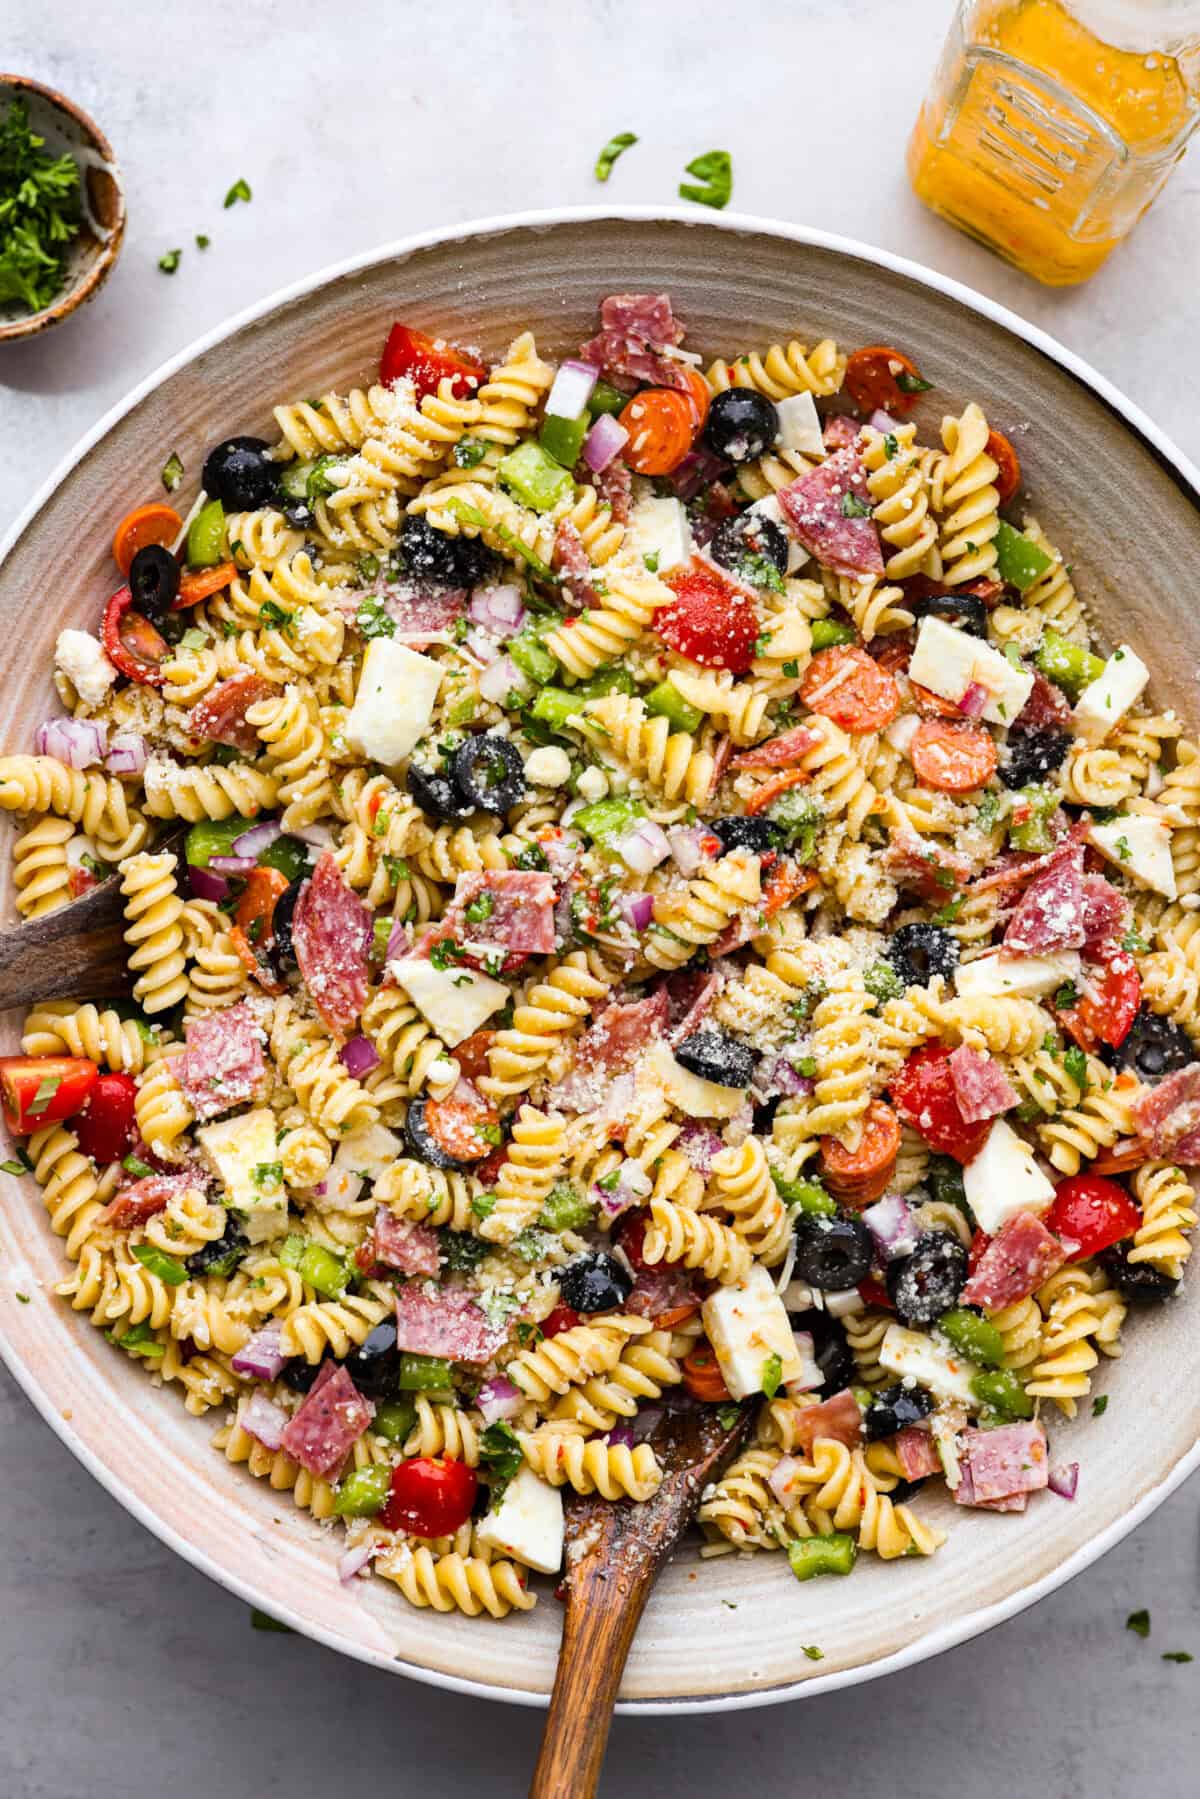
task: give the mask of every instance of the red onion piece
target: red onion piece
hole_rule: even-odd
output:
[[[598,379],[599,371],[595,365],[569,358],[561,364],[556,374],[545,404],[545,414],[573,420],[578,419],[584,411]]]
[[[624,897],[621,902],[622,915],[634,930],[640,933],[647,929],[653,915],[653,896],[648,894],[637,894]]]
[[[867,422],[876,430],[885,434],[894,432],[898,427],[899,422],[883,409],[875,409]]]
[[[720,1153],[724,1146],[721,1137],[707,1126],[694,1121],[684,1125],[679,1134],[677,1146],[692,1168],[706,1176],[710,1173],[715,1156]]]
[[[413,934],[410,926],[398,918],[394,923],[388,938],[384,960],[401,959],[410,952],[413,942]]]
[[[36,754],[53,757],[76,771],[101,764],[105,754],[106,731],[94,721],[68,718],[53,718],[39,725],[35,731],[34,744]]]
[[[149,758],[149,747],[146,739],[139,733],[128,731],[116,732],[111,740],[105,763],[106,771],[118,776],[136,777],[143,773]]]
[[[574,833],[556,827],[537,839],[538,844],[546,858],[551,873],[561,880],[572,874],[582,849],[582,839]]]
[[[806,1470],[802,1458],[790,1455],[783,1455],[776,1463],[767,1476],[767,1483],[778,1500],[785,1505],[790,1501],[793,1493],[793,1484],[795,1477]]]
[[[311,825],[295,827],[290,834],[319,851],[332,847],[335,841],[334,833],[329,826],[317,823]]]
[[[884,1261],[908,1254],[915,1248],[918,1232],[910,1209],[904,1198],[897,1194],[886,1194],[883,1198],[863,1211],[861,1216],[871,1233]]]
[[[188,864],[188,878],[192,894],[197,898],[219,904],[229,896],[229,882],[219,873],[212,872],[210,868]]]
[[[972,682],[967,687],[958,703],[960,711],[966,716],[972,718],[981,717],[989,699],[987,691],[980,683]]]
[[[710,859],[708,851],[702,847],[704,840],[713,835],[700,826],[673,826],[667,834],[669,851],[681,873],[688,878],[695,874],[706,860]]]
[[[375,1546],[370,1543],[364,1543],[347,1550],[340,1558],[337,1565],[339,1581],[344,1585],[350,1584],[371,1560],[375,1552]]]
[[[1075,1500],[1080,1470],[1079,1462],[1068,1464],[1061,1464],[1051,1468],[1048,1473],[1047,1484],[1051,1491],[1067,1500]]]
[[[814,1086],[813,1078],[802,1075],[791,1061],[782,1052],[775,1060],[766,1074],[763,1085],[774,1093],[790,1097],[806,1096],[812,1093]]]
[[[815,1360],[813,1335],[808,1332],[792,1332],[801,1363],[800,1373],[786,1384],[790,1393],[802,1393],[816,1390],[825,1384],[825,1377]]]
[[[505,654],[489,665],[479,678],[478,689],[482,696],[493,704],[502,705],[513,690],[522,691],[524,684],[523,677],[510,657]]]
[[[614,1218],[632,1207],[642,1204],[651,1191],[653,1185],[650,1178],[637,1162],[628,1159],[619,1168],[615,1184],[607,1188],[593,1183],[590,1195],[607,1217]]]
[[[380,1061],[379,1053],[369,1038],[359,1035],[348,1040],[339,1051],[339,1058],[350,1074],[356,1078],[360,1078],[376,1067]]]
[[[273,843],[283,834],[281,825],[278,820],[261,820],[233,841],[232,851],[236,856],[247,857],[255,860]]]
[[[252,856],[231,855],[210,856],[208,867],[219,875],[244,876],[253,872],[257,866],[256,859]]]
[[[274,1380],[281,1372],[286,1360],[281,1347],[281,1326],[269,1324],[254,1333],[240,1351],[232,1358],[231,1365],[236,1372],[264,1380]],[[245,1426],[254,1433],[251,1424]]]
[[[520,1410],[524,1399],[519,1389],[504,1376],[495,1376],[484,1383],[479,1390],[475,1402],[486,1426],[498,1421],[512,1419]]]
[[[521,628],[525,618],[525,610],[519,589],[514,584],[476,589],[473,593],[467,609],[471,621],[495,638],[507,640]]]
[[[632,1423],[622,1420],[613,1426],[607,1434],[605,1440],[610,1446],[632,1448],[636,1445],[637,1440]]]
[[[628,441],[629,433],[613,415],[603,413],[589,429],[582,446],[582,458],[593,473],[602,473],[620,453]]]
[[[640,819],[614,843],[614,847],[621,858],[635,873],[647,875],[671,854],[671,848],[665,832],[652,820]]]

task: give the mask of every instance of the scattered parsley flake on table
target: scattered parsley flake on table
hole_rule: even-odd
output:
[[[1126,1620],[1126,1628],[1143,1638],[1147,1638],[1150,1634],[1151,1627],[1149,1610],[1143,1608],[1130,1613]]]
[[[809,1659],[813,1661],[819,1661],[825,1658],[823,1652],[817,1645],[802,1646],[804,1655]]]
[[[1108,1405],[1108,1395],[1101,1395],[1093,1400],[1092,1409],[1092,1413],[1094,1417],[1102,1416],[1106,1410]]]
[[[195,243],[197,248],[201,250],[205,250],[210,246],[211,240],[207,234],[201,233],[195,234]]]
[[[1171,1652],[1164,1652],[1161,1657],[1163,1661],[1175,1663],[1191,1663],[1194,1659],[1193,1655],[1188,1652],[1180,1651],[1175,1651]]]
[[[65,249],[79,231],[82,214],[81,189],[78,167],[69,152],[54,158],[45,151],[45,139],[30,129],[26,101],[13,97],[0,120],[0,304],[18,302],[35,312],[49,305],[65,285]]]
[[[249,203],[252,198],[252,191],[247,181],[243,178],[239,178],[229,189],[224,199],[223,204],[224,209],[229,209],[238,201]]]
[[[177,248],[164,253],[158,260],[158,269],[165,274],[172,275],[176,272],[180,264],[182,253],[181,249]]]

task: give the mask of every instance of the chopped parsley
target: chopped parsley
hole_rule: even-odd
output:
[[[487,454],[488,444],[483,440],[464,436],[455,447],[452,458],[456,466],[469,469],[478,466]]]
[[[848,518],[862,518],[871,516],[871,508],[850,490],[843,494],[840,508],[842,516]]]
[[[1126,837],[1123,835],[1116,840],[1115,846],[1121,861],[1126,862],[1130,861],[1132,857],[1132,853]]]
[[[46,1111],[61,1085],[62,1076],[47,1076],[41,1080],[35,1093],[27,1108],[27,1115],[32,1117],[40,1115]]]
[[[201,233],[197,233],[194,240],[197,248],[202,251],[206,250],[210,245],[211,239],[207,234]]]
[[[431,948],[429,960],[432,966],[439,971],[444,971],[452,965],[461,963],[465,952],[451,939],[442,939]]]
[[[785,590],[783,578],[775,564],[766,556],[759,553],[749,553],[740,558],[736,572],[751,585],[759,589],[782,594]],[[768,635],[765,647],[769,647],[770,639]]]
[[[182,482],[184,471],[184,465],[177,452],[173,451],[164,464],[160,474],[160,478],[165,491],[169,493],[174,492]]]
[[[1101,1395],[1092,1400],[1092,1413],[1093,1417],[1098,1417],[1103,1415],[1107,1408],[1109,1401],[1107,1395]]]
[[[812,1661],[819,1661],[825,1658],[823,1652],[817,1645],[804,1645],[802,1649],[803,1654]]]
[[[639,141],[636,133],[625,131],[616,134],[607,142],[598,155],[594,168],[595,179],[600,182],[607,182],[617,159],[627,150],[632,147]]]
[[[122,1161],[122,1168],[139,1180],[153,1175],[153,1169],[135,1155],[129,1154]]]
[[[686,165],[686,173],[696,177],[696,184],[680,183],[678,193],[681,198],[703,204],[719,210],[727,206],[732,194],[733,181],[732,158],[728,151],[712,150],[698,156]]]
[[[25,1293],[17,1291],[15,1297],[19,1303],[27,1305],[31,1303],[31,1296]]]
[[[25,1172],[22,1164],[13,1158],[0,1162],[0,1170],[6,1173],[14,1175],[19,1175]]]
[[[1056,991],[1052,1002],[1056,1011],[1063,1011],[1073,1009],[1078,1001],[1078,991],[1073,982],[1068,981],[1063,983]]]
[[[282,1183],[284,1173],[282,1161],[257,1164],[253,1169],[252,1176],[255,1186],[261,1190],[276,1187]]]
[[[729,1404],[718,1407],[717,1417],[720,1428],[724,1431],[730,1431],[735,1427],[741,1416],[740,1408],[735,1404]]]
[[[1136,929],[1132,928],[1122,938],[1122,949],[1130,954],[1149,953],[1150,946],[1146,939]]]
[[[492,1291],[480,1296],[477,1302],[480,1309],[494,1328],[499,1329],[511,1313],[518,1308],[520,1301],[515,1294]]]
[[[884,437],[884,447],[886,459],[890,461],[895,458],[899,451],[898,441],[894,434],[888,432]]]
[[[658,551],[644,553],[643,558],[644,565],[648,571],[654,573],[658,570],[660,559],[660,552]]]
[[[1085,1052],[1078,1045],[1071,1045],[1063,1054],[1062,1061],[1066,1073],[1082,1093],[1088,1087],[1088,1067]]]
[[[483,923],[491,917],[495,908],[494,895],[489,891],[485,890],[479,894],[465,908],[464,917],[467,922],[474,924]]]
[[[54,158],[45,151],[45,139],[30,129],[27,101],[14,96],[0,120],[0,305],[18,301],[34,313],[49,305],[66,284],[66,247],[79,231],[83,212],[79,169],[69,152]]]
[[[906,394],[918,394],[931,391],[934,384],[915,374],[911,374],[902,369],[895,378],[900,391]]]
[[[252,198],[252,190],[244,178],[238,178],[229,189],[223,201],[223,209],[229,209],[237,202],[249,203]]]
[[[782,672],[785,677],[791,679],[799,678],[799,664],[797,659],[788,659],[783,662],[782,667]]]
[[[396,629],[395,623],[388,613],[382,601],[372,595],[363,599],[360,603],[355,616],[355,625],[362,636],[368,639],[392,637]]]
[[[260,605],[259,613],[260,621],[265,627],[279,629],[286,634],[294,623],[295,613],[280,606],[273,600],[267,600]]]
[[[359,556],[356,565],[356,572],[358,577],[364,584],[377,578],[380,571],[380,562],[378,556],[373,553],[366,552]]]
[[[762,1392],[768,1400],[773,1399],[777,1393],[782,1381],[782,1365],[781,1358],[776,1352],[766,1358],[763,1364],[761,1379]]]
[[[1126,1629],[1143,1638],[1148,1638],[1151,1632],[1150,1612],[1143,1608],[1130,1613],[1126,1620]]]
[[[511,1425],[501,1419],[483,1429],[479,1436],[479,1459],[489,1474],[493,1489],[493,1499],[498,1498],[499,1492],[509,1484],[519,1470],[523,1459],[521,1447]]]
[[[182,254],[182,249],[176,248],[162,254],[158,260],[157,265],[158,269],[165,274],[172,275],[177,271],[180,265]]]
[[[155,1340],[154,1334],[148,1322],[142,1321],[120,1336],[115,1331],[105,1333],[109,1341],[125,1350],[128,1354],[149,1360],[160,1359],[164,1353],[163,1346]]]
[[[1163,1652],[1161,1659],[1167,1662],[1183,1664],[1192,1662],[1194,1658],[1189,1652],[1179,1651]]]

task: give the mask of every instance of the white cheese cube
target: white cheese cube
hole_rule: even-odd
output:
[[[675,1059],[666,1043],[659,1039],[642,1059],[637,1070],[637,1086],[656,1087],[679,1109],[692,1118],[731,1119],[741,1108],[745,1100],[745,1090],[721,1085],[707,1080],[682,1067]]]
[[[609,781],[604,771],[597,766],[586,767],[576,782],[578,796],[589,803],[594,803],[604,798],[609,790]]]
[[[782,448],[811,456],[823,457],[825,453],[822,424],[811,393],[802,392],[775,403],[779,423],[777,441]]]
[[[1159,893],[1169,900],[1177,898],[1176,876],[1170,846],[1172,833],[1160,820],[1146,815],[1130,814],[1103,825],[1091,825],[1088,835],[1091,845],[1138,883]]]
[[[568,782],[571,772],[571,763],[566,751],[555,745],[544,745],[533,750],[525,762],[525,772],[530,781],[539,786],[554,787],[563,786]]]
[[[649,555],[655,572],[661,575],[691,558],[693,545],[690,524],[683,503],[671,497],[650,497],[642,500],[631,509],[622,549],[640,563]]]
[[[1054,1202],[1054,1186],[1037,1165],[1033,1152],[1005,1120],[998,1118],[993,1123],[982,1149],[963,1169],[963,1180],[966,1199],[980,1228],[990,1236],[996,1234],[1004,1223],[1021,1211],[1043,1212]]]
[[[117,671],[97,638],[86,631],[70,628],[61,631],[56,641],[55,665],[70,679],[80,698],[89,706],[98,707],[103,701],[109,688],[117,680]]]
[[[911,1379],[941,1399],[973,1401],[972,1383],[980,1371],[975,1364],[960,1356],[948,1344],[894,1322],[887,1330],[879,1346],[878,1356],[881,1366],[901,1379]]]
[[[949,701],[959,702],[972,683],[982,687],[988,697],[980,715],[987,721],[1010,726],[1025,705],[1034,684],[1033,674],[1009,662],[1006,657],[989,645],[937,617],[927,616],[922,620],[908,671],[911,679]]]
[[[897,716],[884,730],[884,734],[890,744],[901,754],[907,757],[913,740],[922,722],[921,717],[913,712]]]
[[[1140,696],[1151,678],[1148,668],[1128,645],[1121,645],[1109,659],[1101,674],[1083,690],[1071,715],[1075,732],[1092,744],[1101,744]]]
[[[985,997],[1004,996],[1036,999],[1053,992],[1066,982],[1080,983],[1082,965],[1079,952],[1074,949],[1044,954],[1022,956],[1000,953],[983,956],[960,966],[955,975],[956,992],[962,997]]]
[[[390,638],[376,637],[368,643],[354,703],[345,719],[344,736],[350,747],[369,760],[391,767],[409,755],[427,731],[441,681],[440,668],[432,661]]]
[[[509,988],[492,978],[454,964],[439,969],[431,961],[411,957],[390,961],[388,967],[391,977],[403,988],[447,1047],[453,1048],[479,1029],[487,1019],[508,1002]]]
[[[772,494],[757,501],[746,510],[750,513],[767,519],[783,532],[788,544],[788,559],[786,573],[792,576],[809,560],[808,553],[792,533],[776,495]]]
[[[722,1286],[702,1304],[703,1323],[730,1394],[738,1400],[762,1391],[764,1374],[772,1357],[779,1357],[781,1384],[802,1378],[803,1365],[784,1305],[766,1268],[756,1263],[742,1283]]]
[[[394,1161],[405,1153],[401,1139],[386,1127],[377,1124],[361,1128],[348,1134],[339,1144],[333,1163],[334,1171],[344,1170],[372,1181],[377,1180]]]
[[[243,1215],[246,1233],[252,1243],[262,1242],[287,1232],[287,1196],[279,1170],[274,1113],[266,1107],[197,1128],[196,1139],[204,1158],[224,1187],[228,1205]]]
[[[561,1567],[564,1543],[564,1517],[561,1491],[542,1479],[528,1466],[522,1466],[506,1488],[499,1506],[487,1514],[477,1527],[476,1535],[480,1542],[534,1570],[549,1574]]]

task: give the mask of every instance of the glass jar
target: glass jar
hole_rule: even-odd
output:
[[[1200,119],[1200,0],[961,0],[930,92],[921,110],[909,145],[908,168],[914,191],[926,205],[1021,269],[1052,286],[1087,280],[1131,230],[1161,188]]]

